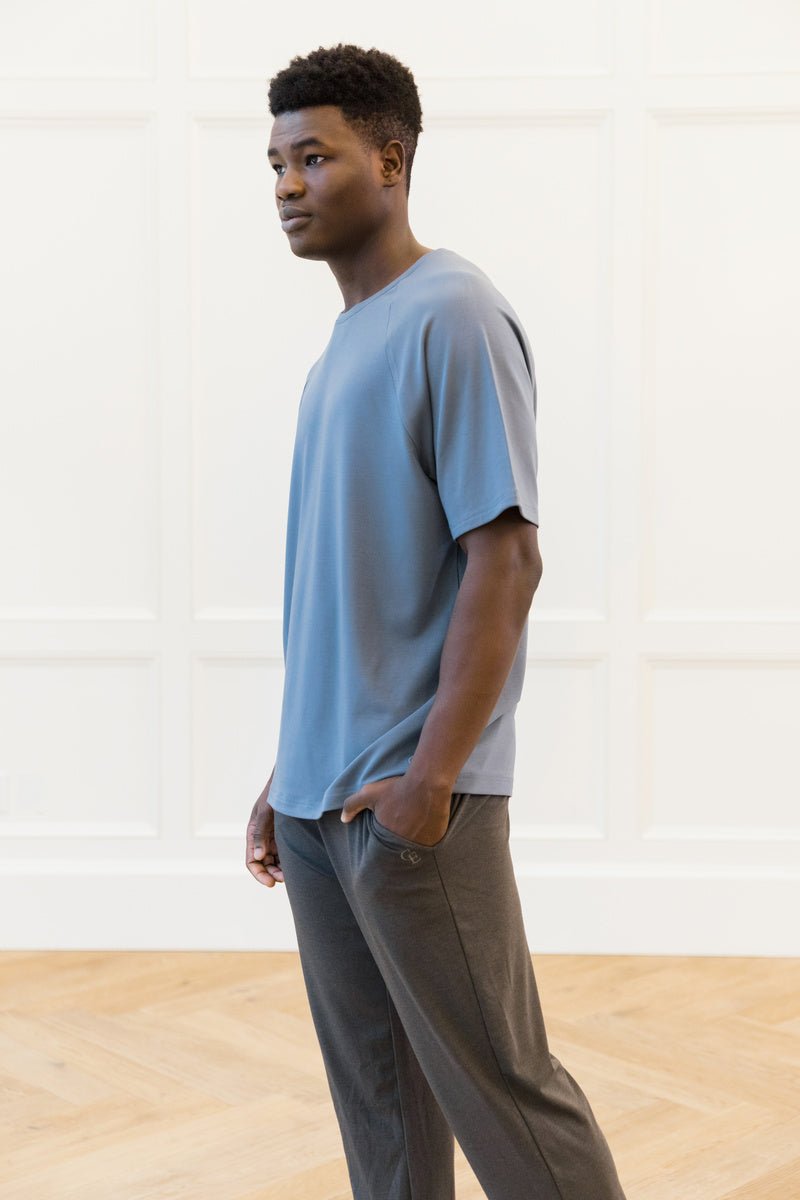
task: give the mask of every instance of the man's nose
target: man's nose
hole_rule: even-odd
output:
[[[283,175],[278,177],[276,187],[276,194],[278,198],[282,200],[302,194],[303,190],[303,185],[301,177],[299,173],[288,166]]]

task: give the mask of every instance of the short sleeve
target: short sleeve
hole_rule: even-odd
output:
[[[523,517],[538,526],[537,444],[536,433],[536,381],[531,349],[517,316],[493,287],[474,280],[461,280],[457,292],[440,305],[427,330],[425,361],[430,400],[436,484],[453,539],[493,519],[508,507],[518,506]]]

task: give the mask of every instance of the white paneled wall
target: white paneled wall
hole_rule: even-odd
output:
[[[574,0],[493,10],[408,3],[403,20],[367,0],[311,1],[289,17],[253,0],[8,0],[0,6],[0,330],[0,946],[282,948],[296,945],[284,887],[261,889],[244,869],[245,822],[274,762],[281,700],[284,535],[295,415],[306,372],[325,344],[342,299],[326,265],[294,259],[277,224],[268,163],[267,80],[294,55],[342,40],[382,47],[409,63],[420,83],[424,128],[412,176],[411,224],[422,243],[454,249],[486,270],[520,313],[535,351],[539,398],[542,583],[533,603],[525,693],[518,709],[512,847],[533,951],[797,955],[800,896],[800,337],[800,7],[791,0],[732,6],[724,0]]]

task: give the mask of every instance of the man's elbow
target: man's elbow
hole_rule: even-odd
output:
[[[539,586],[542,577],[543,567],[541,556],[537,555],[533,560],[525,564],[524,573],[527,582],[531,603],[535,593]]]
[[[543,563],[541,553],[537,543],[532,544],[529,540],[519,540],[516,545],[515,564],[520,575],[527,581],[532,593],[538,588],[543,572]]]
[[[512,591],[516,592],[521,613],[527,614],[531,606],[542,575],[542,563],[540,557],[518,556],[511,562],[506,564],[506,578]]]

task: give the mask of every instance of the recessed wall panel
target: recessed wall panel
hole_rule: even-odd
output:
[[[497,21],[484,8],[461,7],[457,14],[445,12],[439,22],[421,0],[415,0],[403,8],[401,21],[396,12],[365,0],[348,0],[335,6],[316,0],[278,16],[272,8],[245,0],[188,0],[190,69],[193,76],[267,78],[287,65],[292,57],[342,42],[386,50],[407,64],[417,77],[518,76],[608,72],[610,62],[612,6],[607,0],[564,0],[557,6],[509,5]]]
[[[705,73],[714,74],[800,72],[800,6],[793,0],[762,0],[758,4],[732,3],[728,0],[650,0],[650,67],[660,73]]]
[[[4,0],[0,7],[0,77],[11,79],[127,79],[153,76],[155,68],[155,0],[71,0],[68,4],[60,0]]]
[[[598,661],[529,659],[522,696],[516,711],[516,751],[515,784],[510,806],[512,835],[519,837],[596,838],[602,836],[605,817],[607,784],[606,759],[607,730],[606,675],[604,664]]]
[[[152,660],[63,658],[59,659],[0,659],[0,833],[19,824],[28,833],[33,822],[45,831],[51,823],[76,834],[156,835],[159,815],[159,707],[156,663]],[[51,843],[47,854],[59,858],[58,844]]]
[[[275,763],[280,722],[283,676],[283,662],[254,657],[250,659],[204,658],[195,661],[193,673],[193,831],[196,836],[245,836],[245,829],[252,807],[266,784]]]
[[[642,483],[644,504],[642,530],[643,602],[647,616],[743,614],[746,619],[800,616],[800,540],[797,536],[800,488],[796,449],[800,438],[800,343],[796,320],[800,309],[800,120],[795,116],[733,114],[718,119],[697,114],[656,116],[650,121],[648,274],[646,281]]]
[[[147,120],[41,118],[0,121],[0,152],[7,184],[0,192],[3,271],[0,313],[4,344],[0,372],[0,562],[7,565],[0,594],[0,616],[154,616],[158,607],[159,435],[157,414],[155,257],[151,131]]]
[[[800,759],[796,750],[800,742],[800,664],[789,660],[772,662],[747,661],[713,662],[682,661],[649,663],[645,670],[643,717],[644,775],[642,783],[644,801],[643,830],[645,837],[776,839],[800,838]]]

